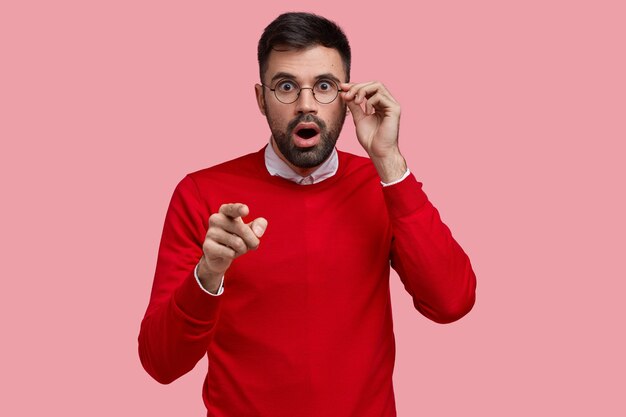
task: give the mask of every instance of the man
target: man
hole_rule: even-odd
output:
[[[350,46],[340,27],[322,17],[304,13],[287,13],[280,16],[264,30],[258,49],[261,82],[254,87],[258,105],[271,130],[270,142],[263,150],[186,176],[175,190],[165,222],[151,298],[139,335],[139,351],[143,366],[158,382],[169,383],[189,371],[206,353],[209,365],[202,396],[209,416],[248,416],[289,417],[396,416],[392,379],[395,352],[389,290],[390,265],[398,272],[418,311],[436,322],[451,322],[465,315],[474,304],[475,278],[468,259],[410,173],[398,147],[400,107],[381,82],[350,83]],[[370,158],[363,158],[335,150],[347,108],[351,114],[358,139]]]

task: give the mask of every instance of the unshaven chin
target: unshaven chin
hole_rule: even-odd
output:
[[[301,114],[289,123],[285,132],[277,128],[268,116],[268,121],[272,135],[272,146],[280,158],[285,162],[297,173],[302,176],[307,176],[316,170],[332,153],[342,128],[346,113],[343,111],[337,123],[329,128],[324,121],[311,114]]]

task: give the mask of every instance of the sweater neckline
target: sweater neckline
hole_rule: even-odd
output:
[[[265,162],[265,149],[267,144],[259,150],[256,155],[257,168],[258,168],[263,178],[279,186],[292,189],[303,192],[323,189],[337,182],[344,174],[346,166],[345,154],[337,149],[338,163],[338,167],[336,173],[323,181],[317,183],[304,185],[305,184],[299,184],[279,176],[272,176],[267,169]]]

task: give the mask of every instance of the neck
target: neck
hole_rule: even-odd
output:
[[[315,171],[320,165],[314,167],[308,168],[304,168],[293,165],[290,161],[288,161],[280,151],[277,146],[273,137],[271,139],[271,145],[273,149],[280,159],[286,163],[294,172],[303,177],[306,177]]]

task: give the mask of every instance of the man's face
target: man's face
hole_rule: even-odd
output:
[[[260,85],[255,86],[257,100],[260,110],[266,117],[280,156],[295,168],[307,169],[319,166],[329,157],[336,143],[345,119],[346,107],[339,96],[330,104],[322,104],[315,100],[311,89],[319,80],[330,80],[338,84],[345,81],[345,71],[341,57],[337,50],[320,46],[316,46],[303,50],[286,49],[278,51],[274,50],[269,55],[267,70],[263,77],[263,84],[275,89],[280,82],[288,86],[297,85],[304,88],[295,102],[288,104],[281,103],[272,91]],[[292,85],[289,81],[296,82]]]

